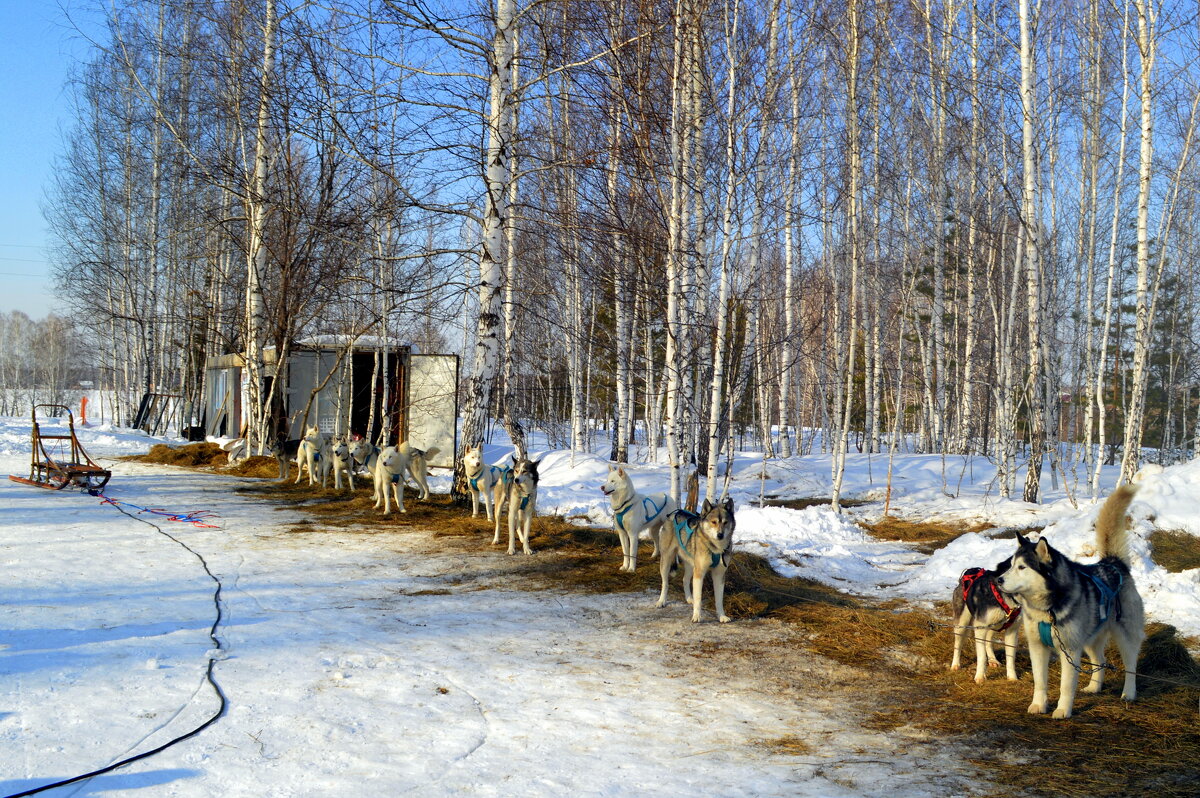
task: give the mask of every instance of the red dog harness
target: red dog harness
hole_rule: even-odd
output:
[[[993,580],[990,584],[991,591],[998,605],[1005,615],[1005,619],[1003,625],[999,627],[998,631],[1004,632],[1013,625],[1020,614],[1020,607],[1010,607],[1003,597],[1002,593]],[[968,601],[968,595],[976,582],[987,574],[987,570],[980,567],[966,569],[960,577],[960,586],[964,602]]]

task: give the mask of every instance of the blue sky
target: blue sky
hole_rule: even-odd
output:
[[[0,311],[22,310],[34,318],[41,318],[58,308],[45,252],[47,230],[40,207],[51,175],[52,161],[60,145],[60,131],[70,126],[68,98],[63,87],[75,61],[85,58],[89,46],[68,18],[72,0],[0,0],[0,28],[3,44],[0,48],[0,109],[0,154],[0,287]]]

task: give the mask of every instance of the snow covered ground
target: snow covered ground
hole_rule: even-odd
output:
[[[240,796],[353,795],[672,795],[925,796],[988,791],[958,751],[915,733],[863,731],[853,708],[824,688],[861,677],[801,651],[794,629],[770,621],[692,626],[682,604],[651,610],[657,587],[633,594],[594,595],[513,589],[511,559],[483,545],[468,554],[414,532],[289,532],[299,515],[233,492],[241,480],[156,466],[116,462],[108,495],[137,506],[217,513],[211,529],[142,514],[176,540],[83,494],[0,482],[0,795],[9,795],[92,770],[166,742],[210,718],[219,702],[203,677],[210,658],[230,705],[225,716],[198,736],[116,772],[52,791],[48,795]],[[1010,553],[1012,542],[969,534],[928,558],[901,544],[881,543],[827,509],[758,508],[759,492],[790,498],[827,493],[828,460],[818,456],[766,462],[748,455],[735,461],[732,490],[738,509],[737,545],[769,556],[776,567],[864,594],[922,601],[945,598],[963,567],[994,563]],[[1095,506],[1074,508],[1063,493],[1036,507],[997,498],[988,461],[951,462],[944,491],[942,457],[904,456],[895,463],[892,510],[908,517],[978,519],[1007,527],[1041,525],[1057,547],[1086,561]],[[1133,507],[1140,539],[1134,571],[1151,617],[1200,634],[1200,574],[1168,574],[1151,564],[1143,538],[1150,525],[1200,534],[1196,463],[1149,477]],[[608,466],[600,457],[550,451],[542,468],[540,509],[611,525],[611,509],[599,490]],[[105,425],[80,431],[93,457],[144,452],[155,439]],[[28,470],[29,421],[0,418],[0,470],[21,475]],[[732,640],[774,644],[770,661],[730,664],[695,652],[700,644]],[[887,461],[853,456],[844,495],[879,499]],[[668,482],[661,465],[631,468],[639,490],[662,490]],[[781,752],[763,743],[792,735],[808,743],[807,752]],[[211,640],[216,580],[221,583],[220,649]],[[484,450],[493,463],[511,450],[498,444]],[[432,488],[445,491],[450,478],[438,474]],[[855,510],[878,515],[881,504]]]

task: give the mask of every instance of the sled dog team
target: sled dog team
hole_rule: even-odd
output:
[[[951,595],[955,641],[950,669],[960,669],[964,643],[970,635],[975,644],[975,682],[985,682],[988,665],[999,666],[994,641],[1002,638],[1007,679],[1016,680],[1017,622],[1021,625],[1028,645],[1035,692],[1027,712],[1041,715],[1049,710],[1048,685],[1050,659],[1056,652],[1061,662],[1059,697],[1053,718],[1068,718],[1072,714],[1080,673],[1091,672],[1085,692],[1098,693],[1104,685],[1106,643],[1115,640],[1125,671],[1122,700],[1136,699],[1136,659],[1145,636],[1143,603],[1130,574],[1128,509],[1138,488],[1125,484],[1110,496],[1100,510],[1095,524],[1097,563],[1086,565],[1070,560],[1042,537],[1035,542],[1018,533],[1016,552],[993,568],[968,568]],[[601,490],[610,499],[622,552],[621,571],[636,572],[640,539],[648,538],[659,561],[661,589],[656,608],[666,606],[670,576],[682,565],[684,599],[693,606],[692,622],[700,622],[702,589],[707,576],[711,575],[716,613],[720,624],[730,621],[724,610],[724,584],[736,527],[732,498],[714,504],[706,499],[699,513],[679,506],[668,493],[640,494],[623,468],[611,466]],[[298,483],[307,470],[310,486],[319,480],[324,487],[331,474],[339,490],[344,476],[351,488],[356,471],[373,476],[375,506],[388,515],[391,496],[402,513],[405,473],[414,478],[422,500],[428,498],[427,461],[438,449],[420,450],[406,443],[381,449],[365,442],[323,437],[316,428],[309,428],[295,451]],[[518,538],[524,553],[530,555],[530,527],[536,512],[539,461],[515,458],[511,465],[486,464],[481,445],[469,448],[462,459],[475,518],[482,503],[486,519],[494,524],[493,544],[501,543],[501,520],[507,510],[508,554],[515,555]],[[286,476],[290,452],[276,450],[282,476]],[[694,475],[689,484],[688,506],[694,508],[697,493]]]
[[[297,466],[296,484],[300,482],[307,471],[310,486],[319,482],[325,488],[332,473],[335,489],[342,489],[344,476],[350,489],[354,489],[354,473],[367,474],[373,481],[375,508],[382,508],[385,515],[390,514],[390,505],[393,498],[399,512],[405,512],[403,486],[406,473],[413,478],[419,491],[419,499],[428,499],[427,459],[440,451],[435,447],[425,450],[418,449],[405,442],[398,445],[380,448],[362,439],[351,440],[340,436],[324,436],[316,426],[310,426],[296,445],[294,460]],[[291,460],[287,444],[277,441],[272,448],[280,469],[280,479],[286,478]]]

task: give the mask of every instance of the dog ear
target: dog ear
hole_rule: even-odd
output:
[[[1045,564],[1049,564],[1053,558],[1053,551],[1049,544],[1045,538],[1040,538],[1035,547],[1035,553],[1039,561]]]
[[[616,469],[619,476],[624,477],[626,476],[626,473],[623,467],[619,467]]]
[[[701,515],[706,514],[713,508],[713,504],[710,500],[706,498],[702,504],[702,508]]]
[[[1033,546],[1032,542],[1025,536],[1018,532],[1016,536],[1018,543],[1020,549],[1025,549],[1032,548]]]
[[[723,505],[727,512],[732,515],[734,511],[734,504],[731,496],[727,496],[724,501]]]

